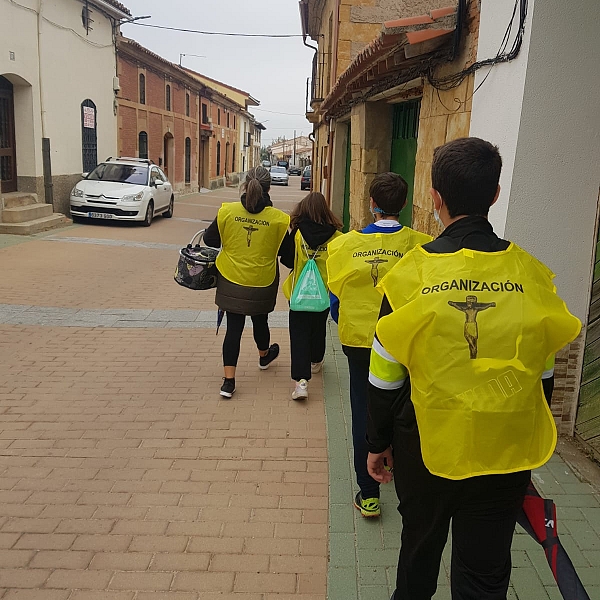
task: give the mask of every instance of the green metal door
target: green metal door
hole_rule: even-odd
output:
[[[420,105],[420,100],[401,103],[394,106],[392,146],[390,166],[391,171],[400,174],[408,183],[408,194],[406,206],[400,214],[400,223],[407,226],[412,226],[412,212],[414,184]]]
[[[345,233],[349,231],[350,227],[350,179],[352,155],[351,132],[351,127],[348,123],[347,130],[347,147],[346,158],[345,183],[343,213],[343,232]]]
[[[594,454],[596,459],[600,459],[600,235],[596,247],[596,254],[592,292],[586,337],[583,369],[576,425],[576,433],[579,439],[585,443]]]

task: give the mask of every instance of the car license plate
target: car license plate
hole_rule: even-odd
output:
[[[89,212],[88,215],[89,218],[106,219],[112,219],[113,215],[109,213],[105,213]]]

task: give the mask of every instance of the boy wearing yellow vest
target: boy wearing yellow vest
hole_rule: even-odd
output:
[[[380,516],[379,495],[379,483],[368,474],[366,464],[368,452],[366,439],[367,399],[370,352],[381,303],[381,294],[376,288],[378,283],[402,257],[407,252],[419,244],[429,242],[432,238],[401,225],[398,221],[399,214],[406,202],[408,188],[403,178],[395,173],[384,173],[375,177],[370,189],[370,209],[375,221],[360,232],[354,231],[333,240],[329,245],[329,256],[327,261],[328,285],[332,293],[331,314],[339,326],[339,335],[343,351],[348,358],[355,474],[359,490],[354,500],[354,504],[364,517],[376,517]]]
[[[510,549],[515,525],[532,470],[550,459],[556,444],[556,428],[549,407],[553,385],[553,358],[556,352],[577,337],[582,326],[556,294],[552,271],[516,245],[497,237],[486,215],[498,197],[502,162],[497,147],[477,138],[463,138],[435,149],[431,189],[436,215],[446,228],[439,238],[407,254],[378,286],[385,296],[371,356],[368,415],[369,472],[378,482],[388,482],[393,477],[387,469],[392,466],[403,527],[396,588],[392,600],[430,600],[435,593],[442,554],[452,522],[452,598],[456,600],[505,600],[511,571]]]

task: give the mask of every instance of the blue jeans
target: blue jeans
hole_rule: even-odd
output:
[[[350,396],[352,415],[352,431],[354,454],[354,465],[357,483],[359,487],[363,498],[380,498],[379,483],[368,474],[367,467],[368,447],[366,439],[367,408],[368,394],[368,381],[370,357],[370,348],[356,348],[344,346],[342,348],[347,358],[348,362],[350,381]]]

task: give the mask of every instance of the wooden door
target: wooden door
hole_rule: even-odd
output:
[[[408,185],[408,193],[406,205],[400,214],[399,222],[408,227],[412,226],[412,211],[417,144],[418,129],[420,106],[420,100],[401,103],[394,106],[392,146],[390,171],[401,175],[406,181]]]
[[[579,405],[576,422],[576,435],[592,452],[596,458],[600,460],[600,235],[596,247],[596,251],[593,284],[586,336],[583,370],[579,400]]]
[[[15,144],[14,103],[13,86],[6,78],[0,76],[0,191],[5,193],[17,191],[16,149]]]

